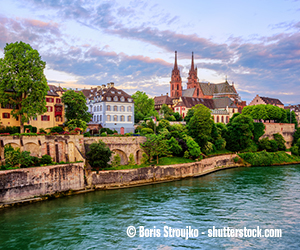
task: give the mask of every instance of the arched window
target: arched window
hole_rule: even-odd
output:
[[[93,121],[96,121],[96,116],[94,115],[93,117]]]
[[[229,121],[229,118],[230,117],[226,116],[226,125]]]
[[[102,111],[102,106],[100,106],[100,111]]]
[[[94,112],[96,112],[96,105],[94,108]]]
[[[100,115],[100,121],[102,121],[102,115]]]
[[[117,115],[114,115],[114,119],[113,117],[114,121],[118,121],[118,119]]]
[[[97,111],[99,111],[99,106],[97,106]]]
[[[219,116],[217,116],[217,123],[219,123]]]
[[[124,112],[125,110],[124,106],[121,106],[120,111]]]
[[[172,85],[172,90],[174,90],[174,85]]]
[[[107,105],[107,111],[111,111],[111,106],[109,105]]]
[[[97,121],[99,121],[99,115],[97,115]]]
[[[199,98],[199,89],[197,87],[197,95]]]
[[[128,122],[131,122],[131,118],[133,117],[129,116],[128,117]]]
[[[221,122],[224,123],[224,118],[225,117],[221,116]]]
[[[111,119],[110,115],[107,115],[107,121],[111,121]]]
[[[177,90],[179,90],[179,85],[177,83]]]
[[[123,121],[124,123],[125,119],[124,115],[121,115],[120,120],[121,121]]]
[[[127,111],[130,112],[132,111],[132,107],[130,106],[128,106]]]
[[[118,97],[116,95],[114,98],[114,101],[118,101]]]
[[[115,104],[114,109],[114,111],[118,111],[118,108]]]

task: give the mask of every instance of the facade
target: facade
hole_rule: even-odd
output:
[[[87,102],[88,110],[92,115],[92,121],[88,124],[90,129],[108,128],[112,130],[115,130],[122,134],[132,132],[134,132],[134,104],[133,100],[130,95],[125,92],[114,87],[114,83],[109,83],[106,85],[98,86],[95,88],[87,89],[83,89],[82,91],[86,98]]]
[[[278,99],[266,97],[260,97],[259,95],[255,95],[257,96],[250,102],[249,106],[262,104],[266,105],[268,104],[282,108],[284,108],[284,104]]]
[[[61,97],[64,91],[61,87],[57,87],[53,85],[49,85],[49,90],[46,96],[46,102],[47,112],[42,115],[38,115],[36,118],[32,118],[29,122],[23,125],[32,125],[33,127],[37,127],[37,129],[43,128],[44,129],[56,126],[62,126],[64,122],[64,107],[61,102]],[[20,118],[16,119],[10,114],[12,110],[12,105],[8,105],[5,107],[1,106],[0,112],[1,116],[1,126],[20,126]]]

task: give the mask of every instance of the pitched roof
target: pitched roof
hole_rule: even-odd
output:
[[[198,104],[202,104],[210,109],[214,109],[214,103],[212,99],[197,98],[189,97],[181,97],[181,101],[179,101],[177,105],[175,107],[183,106],[189,108],[191,108]]]
[[[233,85],[229,85],[229,84],[226,80],[225,82],[216,84],[210,83],[200,82],[199,84],[202,91],[204,95],[225,94],[223,93],[230,94],[237,94],[237,93]]]
[[[156,105],[160,105],[164,104],[171,105],[173,104],[172,99],[172,98],[167,95],[161,95],[163,96],[158,96],[154,98],[155,104]]]
[[[237,108],[236,104],[234,102],[231,98],[227,97],[224,97],[220,98],[213,98],[215,110],[216,109],[224,108],[225,109],[227,107],[233,108]]]
[[[64,92],[66,91],[62,89],[64,88],[59,87],[61,86],[58,87],[54,85],[48,85],[49,89],[47,93],[47,96],[58,96],[60,95],[56,92]]]
[[[284,105],[279,99],[266,97],[260,97],[266,104],[277,105]]]
[[[182,96],[185,97],[193,97],[195,90],[195,88],[188,88],[190,89],[186,89],[182,91]]]

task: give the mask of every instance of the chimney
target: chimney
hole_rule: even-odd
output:
[[[168,96],[168,93],[165,94]]]
[[[103,89],[107,86],[105,84],[102,84],[102,89]]]
[[[111,87],[114,87],[114,83],[112,82],[110,83]]]
[[[97,91],[101,90],[101,86],[97,86]]]
[[[107,83],[107,87],[110,88],[111,87],[111,83]]]

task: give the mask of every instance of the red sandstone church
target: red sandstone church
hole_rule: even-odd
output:
[[[175,51],[175,61],[170,83],[170,96],[166,95],[159,96],[154,98],[155,102],[155,109],[159,111],[163,104],[166,104],[176,112],[178,112],[184,117],[189,109],[197,104],[203,104],[212,110],[212,114],[216,122],[222,122],[226,123],[233,113],[242,111],[243,107],[246,106],[246,102],[241,100],[233,84],[231,85],[226,81],[221,83],[215,84],[207,82],[199,82],[197,75],[197,67],[194,66],[194,56],[192,52],[191,69],[190,67],[187,85],[187,89],[182,89],[182,81],[177,63],[177,51]]]

